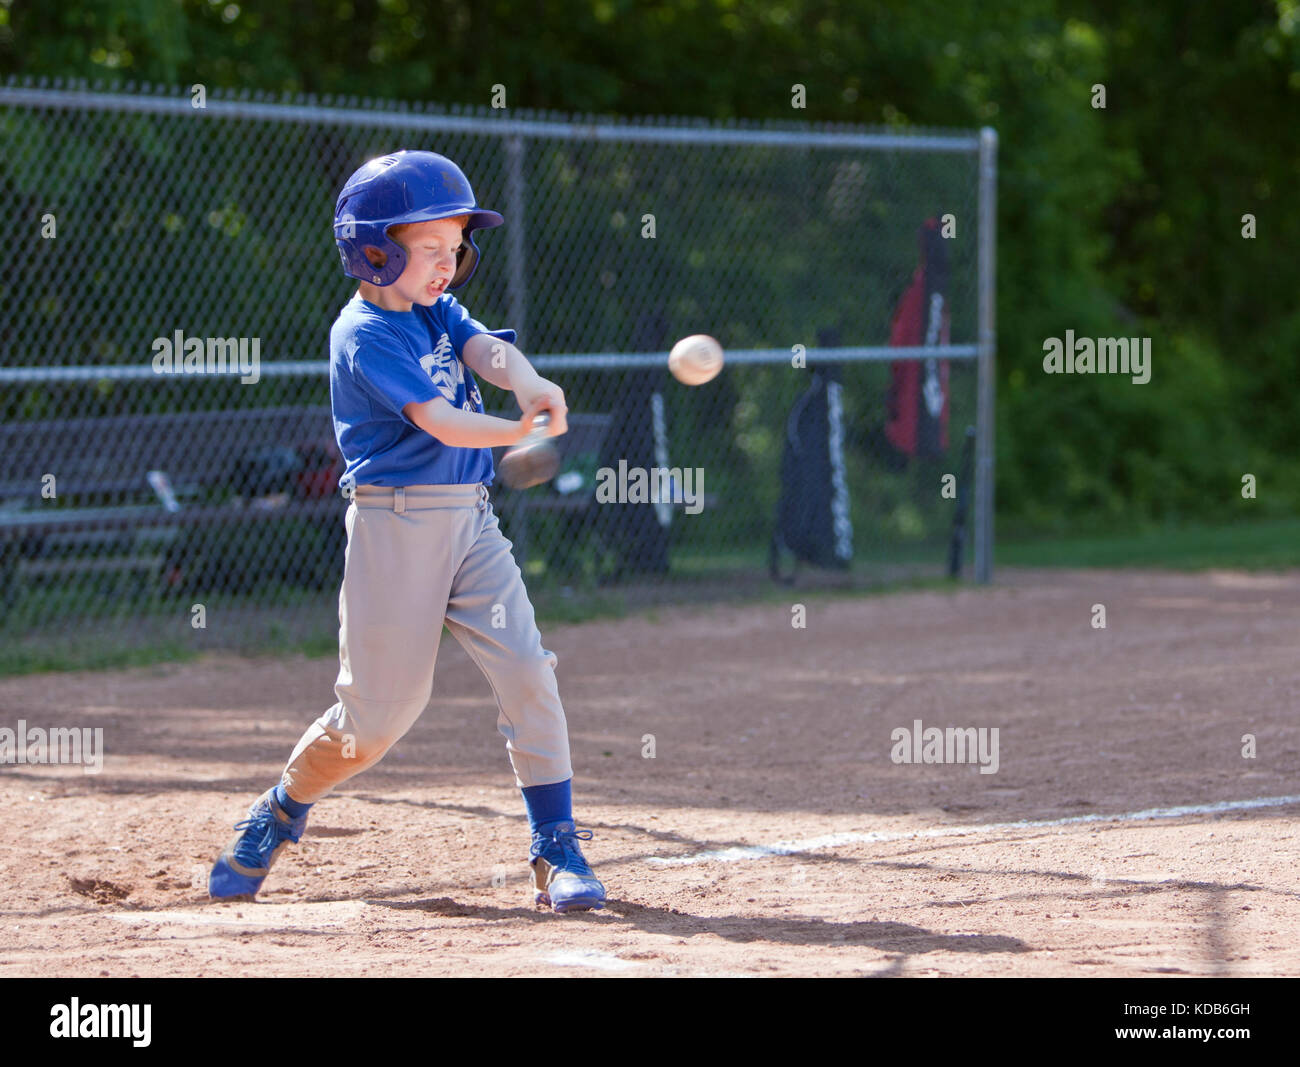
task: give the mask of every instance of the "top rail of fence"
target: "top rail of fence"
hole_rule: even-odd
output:
[[[97,365],[0,367],[0,385],[60,382],[84,382],[146,380],[167,377],[246,377],[250,371],[233,365],[220,370],[156,371],[147,361],[137,365]],[[975,360],[979,354],[978,344],[903,346],[853,346],[805,349],[804,358],[807,364],[913,361],[934,358],[949,360]],[[667,363],[665,353],[546,353],[529,357],[530,364],[538,370],[617,371],[664,368]],[[257,364],[258,377],[309,377],[326,375],[330,368],[329,360],[268,360]],[[773,365],[790,363],[791,351],[787,349],[728,350],[725,361],[733,365]]]
[[[196,108],[188,88],[128,84],[125,91],[106,91],[76,83],[48,86],[12,79],[0,85],[0,105],[83,111],[168,114],[198,114],[207,120],[246,119],[357,127],[405,128],[439,132],[464,132],[509,137],[621,142],[695,144],[759,144],[788,147],[978,153],[979,131],[947,131],[924,129],[892,130],[845,124],[738,120],[722,122],[651,116],[643,119],[465,106],[446,110],[436,105],[413,105],[346,97],[283,97],[277,101],[268,94],[205,92],[203,108]]]

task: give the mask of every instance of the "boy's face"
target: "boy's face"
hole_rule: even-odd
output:
[[[445,291],[456,271],[458,254],[463,242],[462,219],[455,218],[408,224],[389,235],[406,249],[407,261],[404,271],[392,285],[380,288],[362,282],[362,297],[390,310],[409,310],[413,304],[432,306]]]

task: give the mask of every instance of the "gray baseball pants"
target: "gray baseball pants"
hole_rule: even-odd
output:
[[[554,672],[558,657],[544,649],[520,571],[490,503],[485,484],[392,487],[358,486],[346,515],[347,543],[345,570],[339,601],[339,672],[335,690],[338,701],[305,731],[283,772],[282,784],[292,800],[313,804],[334,787],[375,764],[414,723],[429,702],[443,623],[487,677],[498,704],[498,722],[519,787],[556,783],[572,777],[567,726]]]

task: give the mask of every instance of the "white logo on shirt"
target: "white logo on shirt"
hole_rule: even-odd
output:
[[[454,405],[458,389],[464,382],[463,366],[455,354],[448,335],[443,333],[432,352],[421,358],[420,363],[441,395]]]

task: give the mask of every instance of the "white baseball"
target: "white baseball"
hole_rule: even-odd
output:
[[[721,370],[724,362],[723,349],[717,341],[709,335],[698,334],[682,338],[673,346],[668,359],[669,370],[678,381],[691,386],[701,385],[713,379]]]

